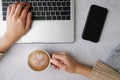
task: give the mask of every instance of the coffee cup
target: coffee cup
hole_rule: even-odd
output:
[[[32,51],[28,57],[28,64],[31,69],[35,71],[43,71],[47,69],[50,65],[51,61],[50,63],[50,56],[48,52],[44,50],[36,50]]]

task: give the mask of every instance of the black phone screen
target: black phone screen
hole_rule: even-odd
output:
[[[106,8],[101,7],[94,5],[92,5],[88,14],[87,20],[85,26],[82,36],[83,39],[92,41],[93,42],[98,42],[103,28],[106,18],[108,11]]]

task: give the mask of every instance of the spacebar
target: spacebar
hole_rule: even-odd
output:
[[[43,16],[34,16],[33,15],[32,20],[45,20],[45,17]]]

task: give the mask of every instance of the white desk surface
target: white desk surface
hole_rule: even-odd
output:
[[[27,62],[27,58],[29,54],[30,51],[34,49],[44,49],[48,51],[48,52],[61,51],[67,51],[78,61],[88,65],[93,65],[99,59],[105,61],[108,56],[113,48],[117,46],[120,42],[120,0],[76,0],[76,24],[75,31],[76,39],[74,43],[60,44],[16,44],[12,47],[10,48],[8,52],[0,61],[0,80],[89,80],[83,76],[75,74],[71,74],[63,71],[57,71],[52,68],[54,67],[51,67],[47,70],[43,72],[37,72],[33,71],[28,67]],[[81,36],[85,23],[89,8],[92,4],[100,5],[109,9],[109,11],[105,25],[103,31],[101,38],[99,43],[93,43],[82,39]],[[1,13],[0,15],[1,17]]]

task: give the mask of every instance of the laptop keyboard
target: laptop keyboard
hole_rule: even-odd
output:
[[[71,0],[2,0],[2,6],[3,16],[3,20],[6,20],[6,15],[7,7],[11,4],[15,3],[16,2],[29,2],[31,6],[30,10],[31,10],[33,15],[32,19],[35,20],[70,20],[71,18]]]

